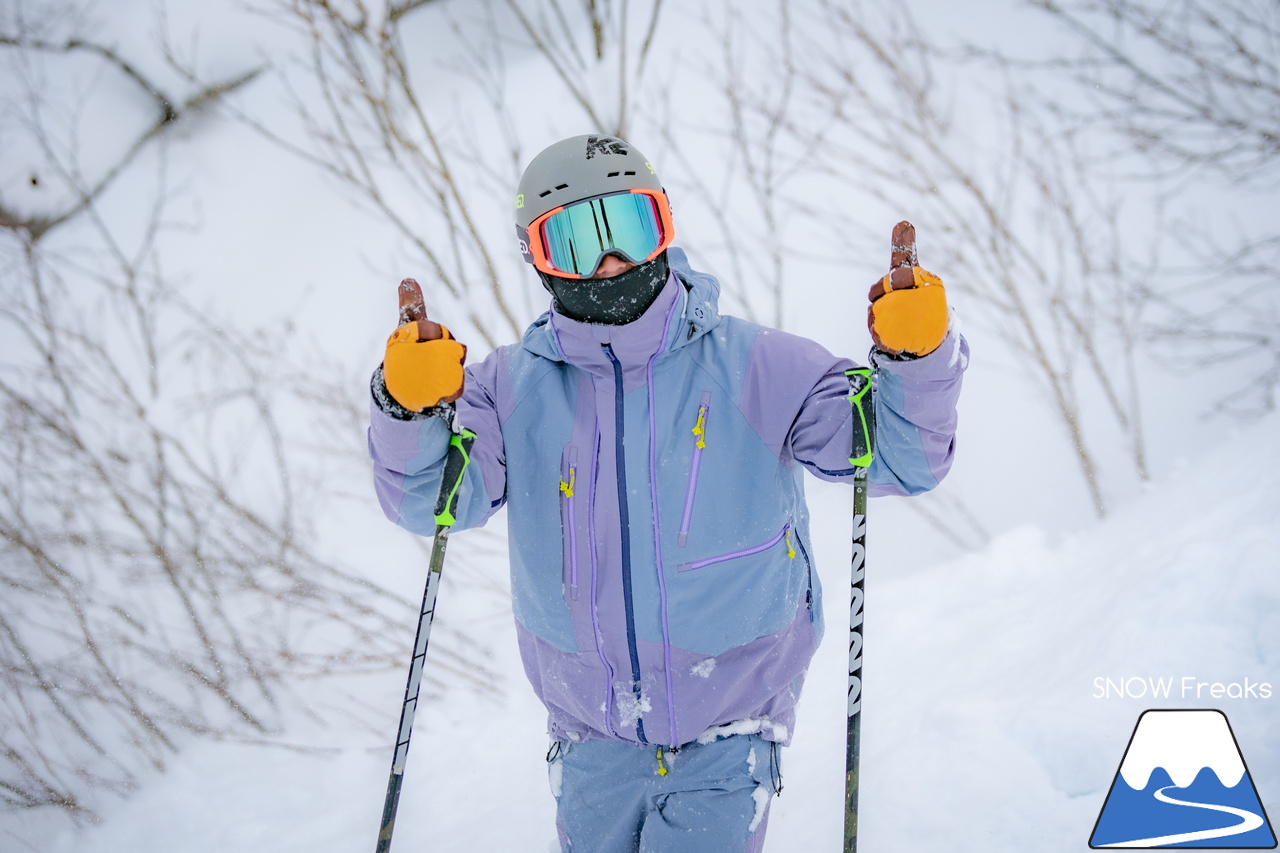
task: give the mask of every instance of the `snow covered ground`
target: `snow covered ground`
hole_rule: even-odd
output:
[[[1106,522],[1090,522],[1078,478],[1048,420],[989,342],[977,339],[962,407],[959,460],[942,491],[963,500],[996,537],[981,550],[950,560],[903,500],[873,502],[869,528],[860,849],[869,853],[1083,851],[1138,716],[1147,708],[1219,708],[1226,713],[1271,820],[1280,818],[1280,505],[1280,416],[1227,433],[1220,419],[1169,428],[1188,408],[1184,378],[1151,377],[1153,460],[1183,460],[1159,473],[1143,495],[1114,506]],[[126,801],[106,800],[100,824],[72,827],[56,815],[0,814],[0,851],[55,853],[264,853],[372,850],[381,812],[404,671],[294,685],[299,701],[280,737],[253,742],[193,741]],[[196,276],[195,292],[235,320],[241,309],[259,324],[286,310],[315,343],[354,363],[374,365],[394,312],[391,290],[398,276],[370,274],[395,263],[385,228],[333,199],[339,193],[276,149],[224,123],[213,123],[182,147],[202,228],[176,244],[177,267]],[[546,782],[543,713],[521,674],[510,615],[501,605],[502,552],[470,532],[452,540],[440,620],[476,632],[496,651],[503,692],[500,698],[461,687],[428,699],[418,713],[393,850],[455,853],[551,849],[554,805]],[[828,635],[811,669],[793,746],[783,754],[785,793],[774,803],[767,851],[837,851],[842,819],[850,496],[846,490],[810,479],[816,557],[825,586]],[[413,600],[421,593],[425,560],[378,517],[370,489],[356,497],[370,517],[345,519],[334,546],[358,554],[373,580]],[[859,351],[844,335],[864,290],[822,283],[825,311],[794,319],[792,328],[844,353]],[[1169,686],[1170,696],[1152,696],[1149,679]],[[435,635],[436,652],[453,635]]]
[[[1013,530],[981,552],[901,577],[875,555],[875,507],[871,508],[862,802],[863,851],[1083,851],[1139,713],[1148,708],[1218,708],[1226,712],[1269,816],[1280,817],[1280,573],[1280,448],[1274,440],[1280,420],[1273,417],[1223,439],[1221,445],[1160,477],[1147,494],[1118,509],[1110,519],[1055,541],[1034,526]],[[305,851],[323,853],[374,847],[403,676],[392,672],[356,682],[305,685],[308,702],[327,722],[299,715],[284,740],[271,744],[197,742],[97,826],[5,841],[6,849],[72,853],[197,853]],[[550,849],[554,836],[540,710],[520,675],[509,621],[490,619],[508,692],[500,701],[459,690],[424,706],[415,732],[394,848],[459,853]],[[793,747],[784,754],[785,792],[775,803],[767,850],[838,850],[842,814],[844,634],[849,500],[842,490],[816,483],[812,491],[830,629],[811,671]],[[1212,698],[1213,682],[1234,695],[1247,683],[1270,685],[1268,697]],[[465,585],[442,597],[441,608],[476,608]],[[1170,697],[1138,696],[1148,679],[1172,680]]]

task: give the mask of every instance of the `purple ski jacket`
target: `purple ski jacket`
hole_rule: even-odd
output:
[[[678,747],[720,728],[789,743],[800,685],[822,634],[820,587],[812,562],[802,472],[852,482],[848,359],[837,358],[812,341],[717,313],[717,279],[690,269],[682,249],[667,250],[672,274],[656,301],[640,319],[623,326],[583,324],[549,311],[532,324],[520,342],[500,348],[466,371],[466,390],[456,406],[461,424],[478,434],[460,494],[455,531],[481,525],[501,507],[507,508],[513,608],[525,672],[549,713],[549,734],[572,741],[595,738]],[[936,352],[908,362],[873,356],[876,456],[868,474],[871,495],[913,494],[935,487],[951,465],[956,423],[955,407],[968,357],[965,340],[952,331]],[[368,435],[378,497],[388,517],[410,531],[429,536],[449,434],[441,417],[398,414],[375,392]]]

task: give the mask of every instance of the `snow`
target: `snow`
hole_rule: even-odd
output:
[[[875,558],[875,501],[870,508],[860,848],[867,850],[1075,851],[1083,848],[1135,724],[1151,697],[1096,698],[1094,678],[1131,675],[1278,684],[1280,588],[1273,556],[1280,551],[1280,419],[1273,417],[1241,432],[1192,464],[1175,468],[1109,519],[1054,542],[1038,528],[1022,527],[997,538],[988,549],[901,578]],[[400,674],[389,673],[341,686],[361,701],[363,727],[297,714],[286,737],[272,744],[197,742],[97,825],[35,837],[7,847],[61,853],[128,850],[136,853],[301,850],[336,853],[374,842],[389,765]],[[554,805],[543,759],[547,745],[536,700],[521,681],[511,627],[501,626],[506,695],[497,700],[459,691],[425,703],[418,715],[396,830],[396,848],[462,851],[544,848],[554,840]],[[833,850],[841,831],[844,738],[841,557],[844,499],[838,489],[814,488],[829,631],[805,685],[794,744],[783,752],[785,793],[772,804],[769,851]],[[1280,814],[1280,747],[1274,689],[1269,698],[1220,698],[1269,814]],[[1203,707],[1203,700],[1175,691],[1159,707]],[[309,685],[318,701],[336,702],[336,684]]]
[[[652,711],[652,705],[648,697],[642,693],[636,694],[633,682],[614,682],[614,702],[621,726],[626,727],[635,726],[640,717]]]
[[[1147,707],[1219,708],[1226,713],[1270,817],[1280,815],[1280,544],[1280,417],[1271,416],[1233,432],[1187,416],[1186,378],[1151,380],[1176,386],[1154,415],[1178,426],[1154,438],[1152,456],[1165,464],[1145,493],[1120,501],[1103,523],[1080,511],[1077,476],[1045,447],[1055,427],[1031,404],[1028,389],[977,339],[962,407],[959,458],[939,496],[961,495],[994,534],[989,544],[957,558],[936,543],[940,537],[906,500],[875,500],[869,513],[859,846],[863,851],[1075,851],[1083,849],[1137,719]],[[127,799],[106,801],[100,822],[73,825],[50,813],[0,812],[0,849],[49,853],[262,853],[292,850],[325,853],[372,848],[380,818],[404,682],[403,670],[296,684],[280,734],[251,741],[192,741]],[[389,265],[393,240],[303,167],[258,139],[217,124],[207,137],[195,132],[190,150],[204,228],[182,244],[183,258],[217,309],[262,323],[286,307],[300,328],[324,329],[325,346],[357,350],[360,364],[374,365],[395,313],[390,287],[380,292],[359,252]],[[554,848],[555,765],[548,769],[543,711],[523,678],[509,612],[492,608],[505,560],[501,548],[467,548],[488,531],[453,536],[439,618],[472,628],[498,653],[499,696],[460,689],[424,697],[418,709],[393,849],[477,852]],[[772,802],[767,851],[835,850],[842,832],[850,505],[848,490],[810,479],[808,486],[829,631],[805,682],[792,746],[783,751],[785,793]],[[327,532],[338,548],[367,558],[371,576],[417,600],[424,565],[384,538],[380,521]],[[793,329],[835,347],[860,309],[842,284],[830,310],[797,320]],[[707,735],[759,732],[769,722],[750,719]],[[1200,689],[1201,684],[1267,684],[1267,692]],[[1168,696],[1153,697],[1153,678],[1174,685]],[[427,658],[428,677],[443,642],[438,636]],[[710,658],[691,670],[705,678],[716,665]],[[640,706],[628,684],[617,701]],[[936,4],[968,18],[969,6]],[[530,279],[532,302],[546,294]]]
[[[748,827],[748,833],[754,833],[767,813],[770,802],[772,798],[770,790],[764,786],[758,786],[752,793],[752,797],[755,809],[752,819]]]
[[[708,658],[691,665],[690,670],[690,674],[703,678],[709,678],[716,666],[716,658]]]
[[[551,760],[548,765],[548,774],[549,788],[551,795],[557,799],[562,795],[563,785],[563,764],[561,760]]]
[[[788,728],[771,720],[763,718],[748,718],[712,728],[708,730],[699,736],[696,740],[698,744],[708,744],[720,738],[741,735],[761,734],[772,740],[782,742],[787,740],[788,734]]]

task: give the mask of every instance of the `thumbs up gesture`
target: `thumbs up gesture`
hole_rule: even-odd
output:
[[[427,318],[421,287],[413,278],[405,278],[399,286],[399,326],[388,340],[383,365],[383,378],[388,391],[398,404],[409,410],[420,412],[432,407],[457,400],[463,392],[466,347],[454,339],[446,327]]]
[[[935,350],[943,342],[949,326],[949,316],[945,292],[941,279],[918,266],[914,225],[903,220],[893,230],[890,272],[872,286],[869,293],[868,326],[876,347],[891,355],[923,356]]]

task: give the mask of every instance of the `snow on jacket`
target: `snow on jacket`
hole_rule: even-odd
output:
[[[625,326],[584,325],[552,312],[537,319],[519,343],[502,347],[466,370],[466,391],[457,404],[459,421],[478,435],[461,492],[455,531],[481,525],[503,505],[507,507],[513,607],[525,671],[549,713],[549,733],[559,739],[599,738],[666,745],[683,745],[721,726],[788,743],[803,677],[822,634],[820,590],[812,562],[802,471],[830,480],[852,480],[849,387],[844,371],[854,366],[811,341],[718,313],[719,282],[689,268],[683,250],[671,249],[669,283],[643,317]],[[914,494],[934,487],[950,467],[966,343],[952,332],[937,351],[916,361],[884,361],[875,365],[876,458],[869,471],[871,494]],[[414,532],[429,536],[448,437],[447,423],[435,416],[401,421],[374,400],[369,440],[378,496],[389,519]]]

